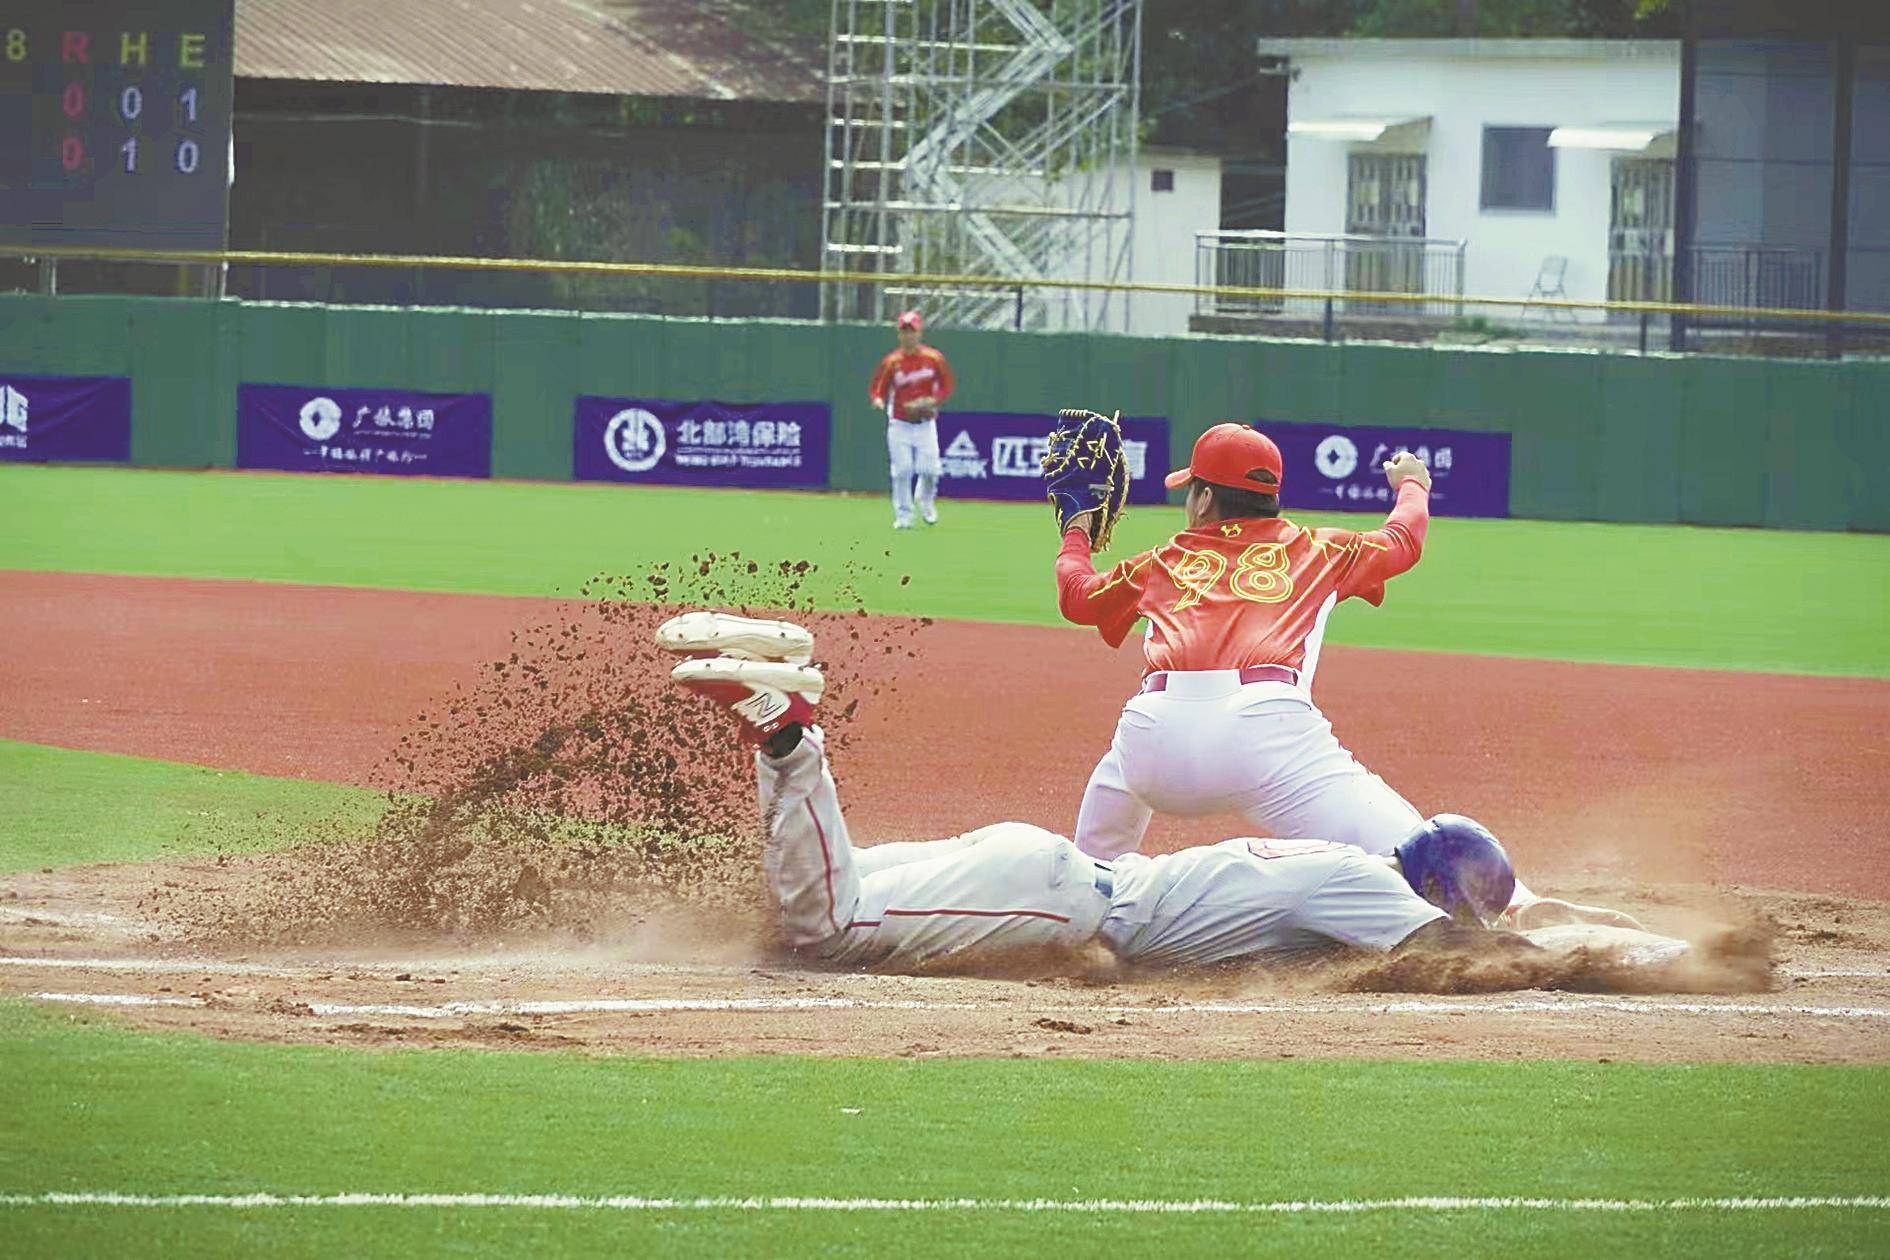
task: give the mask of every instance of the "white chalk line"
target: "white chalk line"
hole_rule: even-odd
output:
[[[167,973],[214,973],[292,978],[316,977],[334,973],[393,974],[405,973],[512,972],[522,965],[579,970],[607,967],[619,973],[645,974],[747,975],[751,967],[716,964],[658,963],[614,960],[607,957],[581,959],[551,954],[535,954],[527,956],[457,957],[400,961],[343,959],[292,964],[260,963],[202,957],[122,958],[0,955],[0,967]],[[1890,980],[1890,969],[1808,969],[1781,967],[1774,974],[1790,979],[1845,978]]]
[[[606,967],[618,974],[677,974],[742,976],[748,969],[716,965],[621,962],[607,958],[580,960],[543,955],[482,958],[427,959],[408,961],[337,961],[296,964],[274,964],[196,957],[122,958],[87,958],[0,955],[0,967],[115,972],[141,971],[156,974],[195,974],[304,979],[340,974],[378,975],[500,972],[510,974],[522,966],[561,965],[573,970]]]
[[[1567,1016],[1602,1011],[1648,1016],[1688,1015],[1709,1016],[1796,1016],[1850,1020],[1890,1018],[1890,1008],[1592,998],[1449,1001],[1425,1000],[1351,1004],[1227,1003],[1215,1002],[1150,1005],[1049,1005],[830,997],[788,997],[784,998],[598,998],[536,1001],[462,1000],[435,1004],[323,1002],[284,998],[315,1016],[450,1019],[472,1016],[551,1016],[580,1014],[847,1011],[956,1012],[1104,1017],[1174,1015],[1249,1015],[1362,1016],[1538,1013]],[[205,998],[128,994],[36,992],[31,996],[43,1001],[102,1006],[209,1006]]]
[[[146,1195],[111,1192],[49,1192],[38,1194],[0,1194],[0,1207],[222,1208],[233,1209],[358,1207],[535,1209],[557,1211],[923,1213],[964,1212],[1171,1215],[1224,1214],[1357,1214],[1383,1212],[1543,1211],[1573,1213],[1629,1213],[1799,1211],[1817,1209],[1890,1210],[1890,1196],[1740,1197],[1629,1199],[1526,1197],[1409,1197],[1366,1200],[1085,1199],[947,1198],[940,1199],[704,1196],[700,1197],[590,1196],[538,1194],[364,1193],[309,1195],[263,1193]]]
[[[263,976],[277,978],[306,978],[337,973],[383,974],[456,972],[515,971],[520,965],[563,967],[574,970],[604,966],[624,974],[746,975],[748,968],[718,965],[622,962],[609,959],[577,960],[552,956],[433,959],[406,961],[339,961],[296,964],[275,964],[188,957],[130,958],[85,958],[0,955],[0,967],[67,970],[142,971],[158,974],[210,974]],[[1778,968],[1775,974],[1786,979],[1848,978],[1890,981],[1890,969],[1812,969]]]
[[[70,1004],[131,1007],[170,1006],[203,1007],[206,1003],[200,998],[159,995],[68,993],[41,992],[31,995],[36,999]]]
[[[364,975],[399,975],[403,973],[511,973],[523,965],[543,965],[557,970],[560,964],[572,971],[603,966],[621,975],[722,975],[746,978],[751,968],[711,963],[648,963],[560,958],[554,954],[484,958],[422,958],[405,962],[363,962],[257,963],[215,958],[37,958],[28,954],[0,954],[0,966],[53,971],[148,971],[154,975],[254,975],[286,980],[311,979],[335,973],[360,973]],[[1778,967],[1776,976],[1790,980],[1890,980],[1890,969],[1831,967]]]
[[[59,926],[77,926],[124,923],[124,919],[118,916],[100,912],[82,912],[70,913],[45,910],[22,909],[0,906],[0,919],[13,922],[41,923]]]

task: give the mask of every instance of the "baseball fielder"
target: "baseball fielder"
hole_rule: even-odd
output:
[[[1251,426],[1229,423],[1211,427],[1196,443],[1189,464],[1166,478],[1169,488],[1187,487],[1187,528],[1168,542],[1097,575],[1091,565],[1089,532],[1072,523],[1056,562],[1060,611],[1072,623],[1095,626],[1109,645],[1120,646],[1137,619],[1147,618],[1145,682],[1123,710],[1112,745],[1092,774],[1079,813],[1075,841],[1087,853],[1107,859],[1137,849],[1154,810],[1184,815],[1236,812],[1270,835],[1321,837],[1385,854],[1420,820],[1416,810],[1342,748],[1310,696],[1327,620],[1337,602],[1354,596],[1379,605],[1387,582],[1418,562],[1428,525],[1429,473],[1406,452],[1384,466],[1397,500],[1383,528],[1364,532],[1302,528],[1278,515],[1283,462],[1275,443]]]
[[[937,523],[936,495],[942,468],[936,421],[941,404],[952,394],[955,379],[943,353],[922,343],[923,320],[917,309],[900,313],[897,322],[898,348],[883,357],[868,388],[872,405],[886,414],[895,529],[911,529],[913,522],[915,475],[917,508],[920,518],[929,525]]]
[[[1427,532],[1430,475],[1418,459],[1404,451],[1382,466],[1397,498],[1382,528],[1363,532],[1302,528],[1278,514],[1283,462],[1275,443],[1249,425],[1226,423],[1209,428],[1196,443],[1188,465],[1165,478],[1169,489],[1187,487],[1185,531],[1099,576],[1091,561],[1090,513],[1069,520],[1056,564],[1060,612],[1073,623],[1095,626],[1109,645],[1119,647],[1136,621],[1147,618],[1144,683],[1123,709],[1111,747],[1093,771],[1079,810],[1075,841],[1084,853],[1107,860],[1138,849],[1154,810],[1186,816],[1236,812],[1264,834],[1338,841],[1388,855],[1420,820],[1419,812],[1343,748],[1310,696],[1328,617],[1339,601],[1355,597],[1380,605],[1387,582],[1417,564]],[[1631,915],[1537,896],[1519,881],[1505,923],[1522,928],[1587,922],[1639,929]]]
[[[1390,859],[1322,840],[1237,839],[1150,858],[1131,854],[1106,862],[1085,855],[1069,840],[1025,823],[1004,822],[949,839],[853,848],[813,715],[825,682],[811,665],[812,635],[795,625],[697,611],[672,619],[656,632],[661,647],[688,658],[671,673],[676,682],[730,708],[753,745],[767,842],[763,865],[790,944],[829,962],[891,970],[1020,950],[1073,948],[1098,940],[1124,962],[1149,965],[1205,965],[1252,957],[1288,957],[1340,945],[1378,952],[1419,949],[1506,955],[1537,950],[1524,938],[1482,926],[1509,902],[1513,874],[1500,844],[1475,822],[1448,815],[1410,827]]]

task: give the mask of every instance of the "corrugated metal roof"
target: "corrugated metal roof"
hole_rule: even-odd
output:
[[[436,85],[669,97],[816,103],[825,98],[820,70],[805,57],[763,43],[691,0],[321,0],[237,0],[235,39],[236,75],[247,78]]]

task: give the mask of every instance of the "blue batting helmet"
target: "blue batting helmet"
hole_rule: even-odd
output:
[[[1453,814],[1438,814],[1418,826],[1395,849],[1404,878],[1418,894],[1456,919],[1489,924],[1508,907],[1516,884],[1513,866],[1503,846],[1489,830],[1469,817]]]

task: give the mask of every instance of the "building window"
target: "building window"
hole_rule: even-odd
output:
[[[1549,211],[1554,210],[1555,152],[1548,143],[1552,127],[1484,127],[1483,138],[1481,200],[1481,209]]]
[[[1167,168],[1153,168],[1151,176],[1151,192],[1173,192],[1175,170]]]

